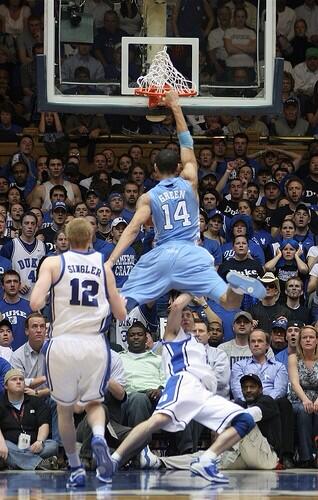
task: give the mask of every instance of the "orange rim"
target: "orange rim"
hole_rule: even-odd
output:
[[[147,96],[151,97],[152,96],[160,98],[166,94],[169,90],[172,90],[172,87],[166,85],[161,91],[160,89],[155,86],[148,87],[146,88],[140,87],[135,89],[135,94],[138,95]],[[189,89],[189,91],[177,91],[178,95],[181,97],[188,97],[195,96],[198,92],[194,89]]]

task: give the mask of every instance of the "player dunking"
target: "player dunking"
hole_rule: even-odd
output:
[[[133,429],[112,456],[114,470],[137,450],[146,440],[150,441],[153,433],[161,429],[171,432],[183,430],[192,419],[213,430],[219,434],[212,446],[204,452],[200,459],[196,459],[191,463],[190,471],[210,481],[217,483],[227,483],[228,479],[218,471],[218,455],[231,447],[247,434],[256,425],[251,411],[244,410],[239,406],[215,394],[217,384],[214,372],[207,363],[206,352],[204,346],[196,341],[194,336],[186,333],[180,328],[182,311],[192,298],[189,294],[182,293],[174,302],[169,315],[163,341],[163,361],[168,379],[165,388],[153,414],[149,419],[141,423]],[[260,419],[261,413],[257,410],[252,412],[256,419]]]
[[[110,365],[109,347],[103,334],[106,327],[106,320],[111,311],[117,319],[124,320],[126,316],[124,301],[117,291],[114,277],[111,270],[104,268],[103,257],[100,253],[88,250],[91,243],[92,227],[85,219],[79,218],[72,221],[67,225],[66,234],[70,244],[70,250],[59,256],[48,257],[41,266],[38,279],[32,293],[30,303],[32,310],[38,310],[44,306],[47,293],[51,290],[52,319],[52,336],[46,352],[47,375],[52,397],[57,403],[59,431],[71,468],[71,473],[67,483],[68,487],[85,486],[85,470],[81,464],[76,448],[76,436],[73,416],[75,403],[85,408],[89,423],[93,431],[92,448],[97,463],[96,474],[101,481],[108,482],[111,476],[110,457],[104,436],[105,422],[105,414],[101,405],[108,380]]]
[[[156,247],[140,258],[122,289],[122,293],[127,299],[127,309],[131,310],[136,304],[142,304],[158,298],[172,289],[188,292],[197,296],[207,296],[215,300],[229,310],[240,306],[243,292],[261,299],[267,293],[260,281],[232,272],[227,275],[228,286],[215,271],[213,264],[213,258],[208,251],[196,244],[199,238],[199,207],[197,189],[198,181],[196,160],[193,149],[193,141],[188,129],[175,91],[170,91],[165,96],[164,103],[172,110],[176,123],[181,152],[182,171],[178,177],[179,159],[175,152],[165,149],[158,153],[154,168],[160,179],[158,185],[139,198],[135,215],[121,236],[107,263],[110,268],[128,247],[132,244],[139,233],[141,226],[152,216],[155,229],[155,239]]]

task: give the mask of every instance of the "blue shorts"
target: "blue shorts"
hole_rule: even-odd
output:
[[[220,298],[226,291],[228,286],[217,273],[214,267],[214,260],[210,253],[205,249],[190,242],[184,241],[176,241],[156,247],[146,254],[141,257],[131,272],[121,291],[124,296],[128,299],[132,299],[135,303],[140,305],[157,299],[171,290],[177,290],[181,292],[187,292],[197,296],[206,296],[218,302]]]

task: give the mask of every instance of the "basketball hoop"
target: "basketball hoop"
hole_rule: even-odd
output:
[[[148,107],[151,108],[158,106],[162,102],[162,98],[169,90],[175,90],[180,97],[191,97],[197,95],[197,91],[192,81],[186,79],[173,65],[169,55],[167,51],[166,45],[162,50],[157,53],[149,69],[149,73],[144,76],[140,76],[137,80],[138,88],[135,89],[135,94],[142,96],[149,97]]]

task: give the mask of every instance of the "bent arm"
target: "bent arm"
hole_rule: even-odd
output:
[[[178,333],[180,328],[181,322],[182,312],[185,306],[186,307],[192,299],[192,297],[189,293],[182,293],[172,303],[168,317],[164,335],[164,340],[168,341],[173,340]]]
[[[125,229],[122,234],[118,242],[110,256],[108,262],[112,267],[118,259],[124,252],[135,240],[140,230],[141,225],[145,224],[151,215],[151,212],[149,195],[145,194],[138,199],[136,212],[133,218],[129,224]]]
[[[119,293],[116,287],[115,279],[112,271],[109,266],[105,265],[104,267],[106,276],[108,296],[109,301],[113,315],[119,320],[122,321],[126,318],[127,313],[125,305],[125,300]]]
[[[55,261],[57,257],[47,257],[43,262],[40,268],[39,275],[38,279],[32,291],[30,301],[30,306],[33,311],[39,310],[43,308],[46,302],[46,297],[50,289],[53,282],[53,260]]]
[[[318,283],[318,277],[314,276],[310,276],[309,281],[307,288],[307,292],[310,293],[316,291]]]

